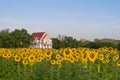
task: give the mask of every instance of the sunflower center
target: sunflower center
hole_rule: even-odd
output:
[[[87,56],[85,53],[83,57],[85,59]]]
[[[100,56],[100,60],[101,59],[104,57]]]
[[[50,52],[48,50],[47,55],[50,55]]]
[[[120,64],[120,61],[118,61],[118,64]]]
[[[90,54],[90,58],[94,58],[96,56],[93,54],[94,53]]]
[[[30,60],[34,60],[34,58],[32,57],[30,57]]]
[[[26,57],[25,53],[24,55],[23,53],[23,57]]]
[[[7,54],[4,54],[4,56],[7,56]]]
[[[69,55],[70,51],[68,50],[64,53],[67,55]]]
[[[19,57],[17,57],[16,60],[19,60]]]

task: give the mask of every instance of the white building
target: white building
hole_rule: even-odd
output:
[[[32,47],[37,48],[44,48],[42,49],[48,48],[52,48],[52,40],[48,35],[46,32],[35,32],[37,33],[32,33],[33,38],[34,36],[34,40],[32,46]]]

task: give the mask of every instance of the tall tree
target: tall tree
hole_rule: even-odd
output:
[[[117,48],[120,52],[120,43],[117,44]]]
[[[0,31],[0,36],[4,37],[5,35],[9,34],[9,29],[5,29]]]
[[[59,40],[56,38],[52,38],[52,43],[53,43],[52,47],[56,49],[59,49],[60,47],[60,40]]]
[[[3,45],[4,43],[3,47],[11,47],[15,48],[20,47],[29,47],[29,46],[33,40],[33,37],[29,34],[28,34],[27,30],[23,29],[19,30],[20,29],[16,29],[13,31],[8,35],[3,38]]]
[[[3,38],[9,34],[9,29],[3,29],[5,30],[1,30],[0,33],[0,47],[3,47]]]

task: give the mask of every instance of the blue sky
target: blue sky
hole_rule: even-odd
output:
[[[107,38],[120,39],[120,0],[0,0],[0,30],[9,28],[11,31],[15,29],[20,29],[22,28],[27,29],[29,33],[36,32],[44,31],[49,33],[51,37],[55,37],[60,34],[63,35],[71,36],[78,39],[86,39],[93,40],[96,38],[100,39],[105,38]]]

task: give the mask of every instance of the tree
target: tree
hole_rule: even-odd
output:
[[[2,47],[2,43],[3,37],[0,36],[0,49]]]
[[[101,45],[101,47],[108,47],[117,48],[117,47],[114,43],[108,42],[102,42]]]
[[[0,31],[0,36],[4,37],[5,35],[9,34],[9,29],[5,29]]]
[[[9,34],[9,29],[3,29],[5,30],[1,30],[0,33],[0,47],[3,47],[3,38]]]
[[[23,29],[19,30],[20,29],[16,29],[13,31],[8,35],[3,38],[3,45],[4,43],[3,47],[8,47],[6,48],[14,47],[12,48],[25,47],[29,47],[32,41],[33,41],[33,37],[29,34],[28,34],[27,30]]]
[[[79,42],[75,39],[73,39],[72,46],[72,48],[76,48],[79,47]]]
[[[92,48],[97,49],[101,47],[99,42],[91,42],[93,41],[89,42],[86,46],[89,48]]]
[[[78,46],[78,41],[72,37],[63,36],[65,37],[61,38],[63,37],[56,38],[52,38],[53,46],[53,48],[57,49],[62,48],[70,47],[73,48],[77,48]]]
[[[53,42],[52,48],[59,49],[60,47],[60,40],[59,40],[56,38],[52,38],[52,44]]]
[[[80,39],[82,40],[78,41],[78,47],[87,47],[87,46],[90,41],[89,41],[85,39]]]
[[[59,43],[61,43],[60,46],[62,48],[69,47],[74,48],[78,47],[78,41],[72,37],[68,37],[66,35],[64,40]]]
[[[117,49],[120,50],[120,43],[117,44]]]
[[[118,48],[120,51],[120,40],[108,39],[104,38],[106,39],[95,39],[94,41],[90,41],[85,39],[80,39],[82,40],[78,41],[72,37],[64,36],[60,36],[60,34],[57,38],[53,38],[52,40],[53,44],[53,48],[57,49],[61,48],[72,47],[70,48],[84,47],[93,48],[97,49],[101,47],[107,47]]]
[[[7,48],[14,48],[15,42],[15,38],[9,34],[9,35],[4,36],[3,39],[2,43],[3,43],[2,47]]]
[[[65,40],[65,46],[68,47],[72,47],[73,39],[72,37],[67,37],[66,35]]]

